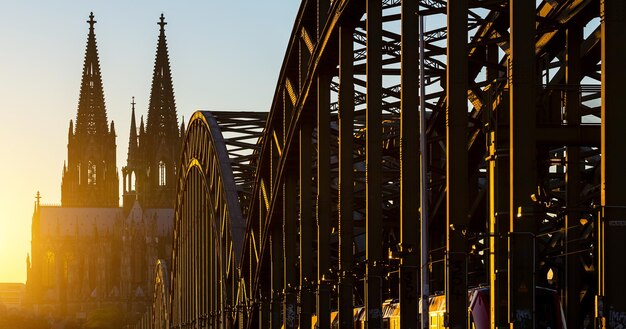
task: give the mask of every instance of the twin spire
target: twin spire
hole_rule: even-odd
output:
[[[138,145],[142,136],[152,139],[159,137],[179,138],[177,114],[172,81],[168,50],[165,34],[165,25],[168,25],[162,13],[159,19],[160,32],[157,43],[157,48],[152,81],[147,118],[147,127],[144,127],[143,115],[141,118],[140,131],[137,135],[137,130],[135,112],[135,101],[133,96],[131,104],[132,108],[130,133],[128,155],[128,161],[132,161],[133,156],[137,153]]]
[[[138,128],[136,123],[135,104],[133,97],[132,105],[127,164],[122,168],[124,196],[124,210],[128,212],[136,202],[147,208],[174,208],[176,187],[176,167],[178,160],[183,132],[179,130],[167,44],[165,34],[165,19],[162,13],[158,23],[160,29],[157,46],[147,117],[145,127],[143,116]]]
[[[91,12],[88,20],[89,28],[83,68],[76,121],[70,121],[68,136],[68,160],[63,169],[62,202],[63,206],[115,207],[119,205],[119,182],[116,164],[116,156],[115,127],[113,122],[108,123],[97,45],[94,26],[97,21]],[[154,200],[151,204],[158,207],[173,199],[169,196],[151,195],[152,191],[163,191],[169,193],[174,185],[175,165],[180,147],[180,136],[171,77],[171,72],[165,34],[165,19],[162,13],[158,24],[160,28],[148,111],[146,129],[142,118],[138,128],[135,117],[135,102],[133,97],[131,124],[128,148],[128,159],[126,168],[130,175],[128,182],[124,173],[124,184],[134,188],[135,184],[126,184],[136,178],[136,186],[141,186],[143,193],[137,192],[138,197]],[[162,170],[157,175],[156,167]]]
[[[89,30],[84,62],[75,130],[72,122],[71,133],[82,135],[105,135],[110,132],[108,124],[100,67],[94,28],[96,21],[92,11],[88,19]],[[165,19],[162,13],[158,23],[160,30],[153,76],[147,123],[147,133],[175,136],[178,135],[178,125],[167,45],[165,34]],[[131,138],[137,138],[134,110],[134,96],[133,98],[133,112],[131,125],[135,127],[134,134],[131,128]],[[131,140],[129,144],[129,152],[133,144]],[[111,128],[115,127],[112,122]]]
[[[176,108],[174,97],[168,51],[165,34],[165,21],[162,13],[159,22],[157,23],[160,27],[160,32],[158,40],[152,83],[146,131],[147,135],[158,135],[170,137],[178,136],[178,128]]]
[[[102,81],[94,28],[95,20],[92,12],[88,22],[90,26],[88,36],[83,69],[75,131],[76,135],[106,135],[109,133]]]

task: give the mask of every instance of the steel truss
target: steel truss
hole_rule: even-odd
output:
[[[369,329],[383,327],[383,301],[399,299],[401,328],[418,328],[420,286],[446,294],[446,320],[449,327],[468,328],[467,289],[481,285],[490,285],[491,326],[542,327],[535,309],[535,287],[549,287],[561,292],[568,328],[580,328],[603,324],[612,329],[626,322],[626,268],[618,256],[626,234],[626,177],[620,169],[626,158],[622,133],[626,125],[626,98],[619,95],[626,63],[617,56],[626,52],[625,3],[614,0],[548,0],[538,3],[526,0],[393,1],[304,0],[297,15],[265,127],[254,152],[228,157],[216,135],[219,129],[236,128],[239,124],[219,125],[207,113],[196,114],[189,127],[182,160],[172,273],[170,327],[253,328],[330,328],[333,311],[339,328],[354,328],[354,321],[365,321]],[[224,167],[232,159],[237,159],[242,175],[235,177]],[[420,77],[420,17],[426,21],[423,37],[423,64]],[[419,136],[420,111],[424,111],[426,136]],[[428,282],[420,282],[420,268],[428,266]],[[235,181],[241,186],[238,205],[232,193]],[[428,223],[428,232],[420,236],[420,219]],[[420,138],[424,139],[427,152],[419,154]],[[427,181],[420,181],[420,169],[425,168]],[[427,209],[418,207],[423,197]]]

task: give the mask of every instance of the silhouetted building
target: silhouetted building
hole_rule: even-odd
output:
[[[173,208],[176,195],[177,174],[176,170],[185,129],[183,122],[179,131],[165,32],[166,23],[162,14],[159,23],[160,28],[147,119],[147,127],[144,127],[143,116],[140,124],[139,133],[137,133],[134,104],[132,109],[127,164],[122,170],[123,175],[124,207],[127,212],[132,207],[135,200],[139,201],[142,206],[152,208]]]
[[[76,121],[76,128],[71,120],[68,135],[68,156],[67,167],[64,164],[62,184],[62,205],[66,207],[117,207],[119,202],[118,188],[119,190],[118,174],[116,168],[116,160],[115,127],[112,121],[109,129],[106,111],[101,73],[94,30],[95,22],[91,14],[89,24],[90,24],[84,63]]]
[[[63,170],[61,206],[41,205],[38,192],[32,223],[32,257],[28,259],[27,303],[40,313],[71,318],[85,318],[91,310],[113,307],[129,312],[143,313],[152,296],[152,286],[156,259],[170,259],[176,180],[176,165],[178,160],[183,129],[179,131],[178,126],[164,28],[165,24],[163,14],[159,22],[160,30],[148,117],[148,126],[145,130],[142,119],[138,135],[135,119],[135,101],[132,102],[131,130],[127,163],[123,170],[123,207],[119,207],[119,180],[116,165],[115,126],[108,123],[94,29],[95,20],[92,12],[89,22],[89,29],[76,123],[70,122],[68,137],[68,159]]]

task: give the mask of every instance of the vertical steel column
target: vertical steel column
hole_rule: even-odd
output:
[[[354,100],[354,69],[353,54],[354,50],[353,39],[354,26],[346,26],[345,22],[339,29],[339,123],[339,200],[338,204],[339,218],[339,268],[338,303],[339,329],[353,329],[353,287],[354,283],[353,272],[353,190],[354,185],[353,174],[353,158]]]
[[[510,225],[511,233],[509,237],[509,320],[514,328],[534,328],[535,320],[534,311],[535,279],[534,242],[535,222],[535,211],[531,196],[537,189],[537,168],[535,135],[536,113],[535,91],[536,85],[535,56],[535,2],[524,0],[510,0],[510,39],[511,47],[509,69],[510,103]]]
[[[416,187],[419,186],[419,164],[418,160],[419,152],[419,137],[418,92],[418,25],[417,12],[419,8],[417,1],[402,1],[401,6],[401,101],[400,136],[400,243],[401,261],[399,277],[400,323],[402,328],[411,329],[418,328],[418,302],[419,236],[419,215],[418,211],[419,193]]]
[[[211,222],[214,220],[212,212],[209,212],[208,238],[209,252],[209,264],[208,268],[209,278],[209,290],[210,304],[209,319],[210,327],[218,323],[217,319],[218,307],[216,300],[218,294],[216,284],[219,280],[217,278],[215,274],[216,263],[215,259],[216,259],[217,252],[215,248],[215,234],[214,227]]]
[[[489,257],[490,265],[490,296],[491,328],[501,328],[508,327],[508,277],[507,272],[508,262],[507,237],[509,230],[509,192],[508,188],[509,178],[509,160],[507,151],[508,139],[503,133],[498,133],[497,127],[489,135],[489,211],[490,215],[489,236],[490,253]]]
[[[276,226],[271,228],[270,239],[271,263],[271,287],[272,291],[271,302],[271,329],[282,329],[282,309],[283,273],[283,263],[282,236],[281,238],[282,228],[278,225],[274,225]]]
[[[301,329],[309,329],[311,326],[311,316],[314,311],[315,298],[314,293],[314,270],[313,266],[314,254],[313,236],[315,231],[312,215],[312,177],[311,173],[312,151],[312,120],[305,119],[301,121],[300,134],[300,156],[299,163],[300,185],[300,294],[301,311],[299,313],[299,325]]]
[[[330,288],[326,281],[330,267],[330,245],[326,242],[330,241],[331,193],[330,180],[331,171],[330,166],[330,86],[331,78],[321,67],[318,71],[316,80],[317,96],[316,112],[317,118],[316,134],[317,144],[317,164],[316,181],[317,185],[316,206],[317,241],[317,283],[315,313],[317,317],[317,328],[322,329],[330,329],[330,315],[331,311]],[[317,25],[316,34],[318,42],[321,37],[322,31],[327,19],[330,6],[330,0],[317,0]]]
[[[227,290],[225,290],[226,270],[227,265],[226,261],[228,257],[226,247],[221,243],[222,233],[221,228],[217,228],[217,233],[216,244],[219,249],[218,266],[218,277],[219,279],[218,284],[220,312],[220,328],[230,329],[230,316],[229,312],[231,311],[228,307],[227,302],[229,299]],[[216,214],[214,219],[217,223],[221,223],[223,219],[220,214]],[[219,184],[217,181],[215,184]]]
[[[365,310],[367,318],[367,328],[372,329],[382,328],[382,273],[381,269],[383,242],[382,231],[382,180],[381,169],[382,157],[382,48],[382,0],[368,0],[366,4],[366,105],[366,260],[365,301]]]
[[[317,184],[317,205],[316,210],[317,232],[317,286],[316,307],[317,321],[319,329],[330,329],[331,298],[330,293],[331,288],[328,283],[328,278],[330,267],[330,248],[329,243],[331,234],[330,225],[331,210],[330,206],[331,200],[330,171],[330,146],[331,142],[330,129],[330,76],[323,73],[319,73],[317,79]]]
[[[193,211],[193,206],[191,196],[194,194],[190,194],[186,201],[188,210],[181,225],[182,227],[182,232],[181,236],[182,244],[181,248],[182,258],[182,269],[184,269],[181,280],[182,282],[182,289],[183,293],[182,300],[182,308],[183,308],[181,317],[183,323],[187,323],[189,320],[189,301],[188,297],[190,292],[189,285],[188,277],[187,276],[189,272],[187,270],[190,261],[189,256],[187,251],[188,239],[188,234],[187,236],[188,228],[188,222],[190,218]],[[196,193],[198,191],[195,188],[195,176],[194,174],[191,187],[192,193]]]
[[[201,201],[207,190],[202,188],[202,192],[195,195],[194,194],[196,210],[196,215],[192,220],[191,234],[192,242],[191,254],[193,260],[191,268],[193,279],[194,290],[192,291],[193,295],[193,322],[199,325],[199,290],[200,286],[199,286],[198,255],[198,231],[199,233],[198,225],[205,212],[201,205]]]
[[[425,33],[424,15],[419,14],[419,75],[420,79],[419,84],[419,96],[420,120],[419,118],[420,137],[419,141],[420,145],[420,290],[421,300],[425,301],[429,301],[430,292],[429,281],[429,262],[429,253],[430,249],[429,240],[429,203],[427,171],[428,162],[427,145],[427,140],[426,103],[425,99],[426,95],[425,86],[426,81],[425,58]],[[429,329],[429,303],[423,302],[420,308],[421,317],[420,318],[420,327],[424,329]]]
[[[566,174],[566,197],[567,213],[565,219],[565,285],[565,306],[567,325],[572,328],[580,328],[583,323],[580,301],[580,293],[582,286],[580,259],[579,254],[572,254],[569,245],[572,240],[577,240],[580,212],[571,209],[579,206],[581,189],[580,156],[580,148],[568,146],[566,154],[567,169]],[[567,88],[565,100],[566,118],[568,125],[579,125],[581,121],[581,92],[580,88],[581,74],[581,68],[580,61],[583,36],[583,28],[577,24],[573,24],[566,30],[566,71],[565,76]]]
[[[206,227],[209,222],[208,207],[208,194],[204,194],[202,197],[202,208],[204,212],[198,230],[199,240],[198,244],[199,252],[199,277],[200,285],[199,289],[200,299],[200,314],[205,324],[207,320],[206,317],[207,313],[206,300],[208,288],[206,284],[207,273],[206,268],[207,260],[206,262],[207,255],[206,253],[208,249],[206,235]]]
[[[284,262],[283,301],[283,329],[293,329],[297,327],[297,295],[296,290],[298,285],[297,258],[298,252],[296,248],[297,244],[297,222],[298,218],[297,199],[297,183],[296,168],[286,165],[284,169],[283,198],[283,216],[282,235]],[[285,157],[287,151],[285,150]]]
[[[468,0],[448,1],[447,8],[447,89],[446,129],[446,163],[447,217],[446,236],[447,240],[446,249],[446,278],[445,282],[446,298],[446,310],[449,315],[449,328],[467,328],[467,258],[464,233],[468,224],[468,203],[469,195],[468,178],[467,133],[468,116],[467,105],[468,73],[467,30]]]
[[[184,228],[184,222],[186,217],[189,210],[188,201],[188,197],[190,189],[189,180],[186,186],[185,197],[183,201],[183,209],[181,217],[179,222],[178,229],[179,238],[176,243],[177,251],[176,258],[176,283],[178,296],[177,297],[178,301],[177,318],[179,325],[182,324],[184,318],[183,315],[184,303],[183,299],[184,289],[184,284],[182,276],[182,269],[184,265],[184,253],[182,252],[183,242],[183,236],[182,232]]]
[[[213,261],[215,253],[213,235],[212,216],[209,212],[207,227],[206,228],[207,250],[208,248],[207,259],[207,271],[208,291],[207,289],[208,301],[208,326],[210,329],[214,322],[215,306],[214,298],[215,292],[215,287],[214,268]]]
[[[295,249],[297,232],[296,227],[297,214],[296,201],[296,178],[293,168],[284,161],[284,181],[282,185],[282,211],[282,229],[281,235],[283,263],[282,318],[282,328],[287,329],[291,329],[296,327],[297,309],[297,297],[294,291],[297,284],[298,278],[295,266],[297,263],[297,254]],[[282,90],[283,98],[282,146],[282,157],[287,160],[289,151],[287,148],[287,136],[293,111],[293,106],[291,98],[287,90],[286,80]],[[277,176],[279,176],[278,169]]]
[[[626,99],[624,95],[624,74],[626,70],[626,62],[623,57],[626,52],[626,3],[618,0],[602,0],[601,5],[601,30],[602,34],[601,47],[602,96],[601,115],[601,203],[603,210],[600,226],[602,235],[598,246],[603,249],[600,260],[599,285],[598,294],[604,297],[604,308],[603,313],[608,328],[619,328],[626,325],[626,273],[623,252],[626,235],[626,175],[623,168],[626,161],[626,153],[624,149],[624,130],[626,126]]]
[[[496,82],[499,73],[497,69],[487,68],[487,78],[491,83],[487,94],[487,107],[484,111],[486,116],[485,122],[489,122],[488,142],[489,152],[489,214],[490,218],[489,227],[489,261],[490,293],[491,328],[501,328],[508,327],[508,279],[507,270],[508,264],[507,235],[509,231],[509,181],[508,126],[509,122],[508,109],[508,94],[498,90],[498,82]],[[498,45],[487,45],[487,62],[494,66],[498,65]],[[498,101],[499,107],[496,113],[493,107],[497,97],[503,98]]]

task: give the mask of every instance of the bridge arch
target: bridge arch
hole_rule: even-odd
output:
[[[174,229],[169,304],[170,309],[165,320],[169,327],[187,327],[191,326],[221,328],[234,321],[234,301],[237,293],[239,260],[245,232],[245,219],[242,212],[249,197],[249,181],[254,169],[255,145],[260,135],[266,114],[261,112],[219,112],[197,111],[189,122],[181,154]]]
[[[153,292],[153,301],[152,310],[150,313],[150,319],[153,324],[152,329],[165,329],[169,328],[169,302],[170,304],[169,295],[169,279],[170,273],[166,261],[162,259],[159,259],[156,264]]]
[[[230,315],[226,311],[234,293],[237,280],[238,255],[244,234],[245,224],[238,201],[237,189],[224,139],[214,116],[207,112],[196,112],[190,120],[181,155],[180,171],[177,198],[172,259],[171,306],[171,326],[206,325],[218,328],[223,327]]]
[[[592,229],[602,224],[594,208],[600,198],[600,124],[580,125],[583,112],[600,120],[600,85],[583,85],[581,81],[600,80],[601,30],[584,36],[582,26],[597,18],[600,1],[508,1],[471,2],[436,0],[411,1],[389,0],[303,0],[292,32],[265,128],[251,153],[239,154],[230,149],[224,133],[239,125],[235,122],[219,123],[222,114],[199,112],[192,118],[183,149],[177,204],[170,303],[170,327],[214,327],[309,328],[352,327],[355,321],[366,322],[369,328],[381,327],[383,314],[396,313],[388,301],[399,300],[398,320],[404,326],[417,327],[418,282],[431,291],[446,291],[446,313],[451,325],[467,323],[467,286],[491,285],[492,325],[508,325],[507,301],[524,315],[535,299],[535,287],[551,285],[567,289],[568,325],[593,320],[594,277],[602,275],[593,265],[600,250]],[[506,273],[497,268],[514,268],[515,279],[524,284],[508,284]],[[418,32],[418,15],[434,18],[429,25]],[[518,326],[530,326],[534,316],[516,319]],[[511,47],[514,37],[528,48]],[[520,148],[520,139],[537,148]],[[242,147],[239,139],[233,138],[232,147]],[[518,93],[536,89],[536,96]],[[623,282],[607,286],[624,288]],[[526,83],[537,88],[518,88]]]
[[[155,266],[155,273],[154,277],[152,302],[151,306],[146,312],[135,326],[135,329],[163,329],[170,328],[169,323],[170,306],[169,291],[170,287],[169,282],[170,273],[165,259],[157,259]]]

